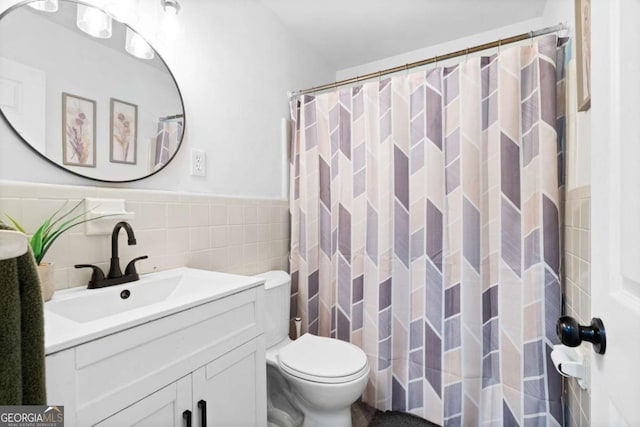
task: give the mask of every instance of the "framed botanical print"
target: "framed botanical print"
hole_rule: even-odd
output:
[[[137,164],[137,105],[111,98],[110,107],[110,161],[114,163]]]
[[[87,167],[96,167],[96,128],[95,124],[96,120],[96,102],[92,100],[78,96],[66,93],[62,93],[62,120],[63,164],[68,165]]]

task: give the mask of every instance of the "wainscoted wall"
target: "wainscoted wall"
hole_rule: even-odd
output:
[[[136,214],[130,222],[136,234],[137,245],[128,247],[125,232],[121,230],[119,244],[122,269],[131,258],[147,254],[150,259],[138,262],[139,272],[144,273],[184,266],[250,275],[273,269],[288,270],[289,229],[288,202],[284,200],[233,198],[176,192],[41,184],[0,180],[0,217],[7,223],[4,213],[8,213],[22,224],[28,232],[33,232],[41,223],[68,199],[70,206],[86,197],[121,198],[126,200],[126,209]],[[107,271],[111,252],[111,235],[87,236],[84,231],[84,224],[70,230],[56,241],[43,260],[55,263],[56,289],[78,286],[85,286],[90,276],[88,269],[74,269],[73,264],[97,264]]]
[[[591,322],[591,290],[590,223],[590,186],[582,186],[566,192],[565,208],[564,253],[565,306],[566,314],[578,320],[580,324],[587,325]],[[568,426],[577,427],[585,427],[590,425],[590,390],[582,390],[575,379],[566,379],[566,396],[568,400],[569,414]],[[588,360],[591,352],[591,344],[583,342],[582,349]]]

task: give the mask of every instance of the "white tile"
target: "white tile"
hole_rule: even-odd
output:
[[[244,264],[257,262],[258,257],[257,256],[257,244],[253,243],[255,244],[247,244],[243,245],[243,254],[242,263]]]
[[[168,204],[167,209],[167,225],[169,228],[184,227],[189,226],[190,219],[189,206],[184,204]]]
[[[229,260],[228,262],[229,254],[227,248],[218,248],[212,250],[212,263],[211,268],[215,271],[227,271],[229,266]]]
[[[233,246],[238,245],[242,245],[244,242],[244,227],[240,225],[232,225],[228,227],[227,238],[228,236],[228,245]]]
[[[15,219],[22,218],[22,204],[21,199],[17,198],[8,198],[0,197],[0,220],[13,227],[11,223],[5,215],[6,213],[10,216]]]
[[[270,241],[271,236],[270,225],[266,224],[259,224],[257,227],[257,241],[260,242],[266,242]]]
[[[271,224],[271,240],[281,240],[285,238],[287,233],[285,224],[283,223],[275,223]]]
[[[136,228],[143,229],[149,229],[166,228],[167,224],[167,205],[162,203],[148,203],[142,202],[140,205],[140,213],[136,222]]]
[[[73,259],[69,250],[70,241],[72,234],[70,233],[64,233],[54,241],[50,248],[45,255],[43,260],[54,263],[57,268],[73,267],[74,264],[78,264],[77,260]]]
[[[248,243],[257,243],[258,239],[258,226],[254,224],[255,225],[245,225],[244,228],[244,236],[243,243],[247,244]]]
[[[88,236],[77,234],[70,234],[67,247],[69,260],[68,265],[77,264],[95,264],[108,262],[111,256],[111,243],[108,236]],[[119,245],[122,247],[122,240]]]
[[[188,266],[192,268],[211,270],[212,262],[212,250],[205,250],[203,251],[191,252],[189,255]]]
[[[209,206],[201,204],[190,204],[190,226],[194,227],[209,226]]]
[[[227,207],[223,205],[212,205],[209,207],[210,215],[210,219],[209,223],[214,226],[217,225],[227,225]]]
[[[187,229],[167,229],[167,254],[169,255],[181,253],[189,251],[189,234]]]
[[[589,260],[590,256],[589,254],[590,248],[590,234],[588,230],[579,230],[579,247],[578,249],[579,253],[579,257],[583,260]]]
[[[279,218],[279,222],[286,224],[289,222],[289,214],[288,207],[286,206],[282,206],[279,208],[279,212],[278,214]]]
[[[126,233],[120,233],[120,241],[119,245],[120,251],[120,256],[123,269],[130,260],[137,257],[145,255],[149,257],[167,255],[167,233],[166,229],[155,229],[153,230],[141,230],[136,233],[136,238],[137,244],[129,246],[126,239]]]
[[[133,213],[133,217],[125,220],[130,224],[134,230],[142,229],[146,228],[140,225],[144,219],[142,216],[142,211],[141,202],[133,201],[129,200],[125,200],[125,212]],[[166,210],[165,215],[164,223],[163,227],[166,226]]]
[[[270,259],[270,245],[271,247],[270,241],[265,241],[267,242],[258,242],[257,247],[257,257],[258,261],[264,261]]]
[[[198,227],[194,228],[190,228],[190,251],[197,251],[211,248],[210,247],[210,238],[209,231],[208,227]]]
[[[58,290],[68,288],[69,284],[69,268],[60,268],[56,265],[54,268],[54,279],[55,289]]]
[[[257,209],[259,209],[255,206],[245,206],[244,209],[244,223],[247,224],[256,224],[258,219],[257,214]]]
[[[243,265],[242,268],[242,274],[248,276],[255,275],[261,272],[258,267],[258,263],[256,262],[251,262],[253,263],[248,263]]]
[[[227,208],[227,223],[234,225],[240,225],[244,223],[244,210],[242,206],[230,205]]]
[[[275,206],[271,206],[270,209],[271,212],[270,223],[280,223],[281,221],[281,210],[279,207]]]
[[[21,225],[25,229],[28,234],[32,234],[43,224],[45,220],[49,218],[57,211],[64,206],[63,211],[55,217],[58,218],[65,213],[74,207],[78,200],[68,202],[58,199],[23,199],[22,206],[21,218],[15,218]],[[73,212],[77,215],[83,212],[82,206],[80,206]]]
[[[260,205],[257,209],[257,222],[260,224],[269,224],[271,221],[271,209],[269,205]]]
[[[233,246],[229,246],[227,249],[228,256],[227,258],[229,267],[234,267],[238,266],[242,264],[243,254],[243,249],[242,245],[237,245]]]
[[[228,244],[227,232],[228,228],[225,226],[215,226],[210,228],[210,240],[212,248],[222,248],[227,246]]]

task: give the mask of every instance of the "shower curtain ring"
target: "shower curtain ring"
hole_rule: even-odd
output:
[[[469,48],[466,48],[465,57],[465,62],[468,62]]]
[[[502,39],[499,39],[498,42],[498,56],[501,52],[501,49]]]

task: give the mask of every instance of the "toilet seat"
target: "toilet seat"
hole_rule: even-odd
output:
[[[280,350],[279,355],[279,366],[285,372],[296,377],[309,381],[328,384],[346,383],[360,378],[368,372],[368,363],[366,355],[361,349],[352,344],[335,339],[320,337],[307,333]]]

